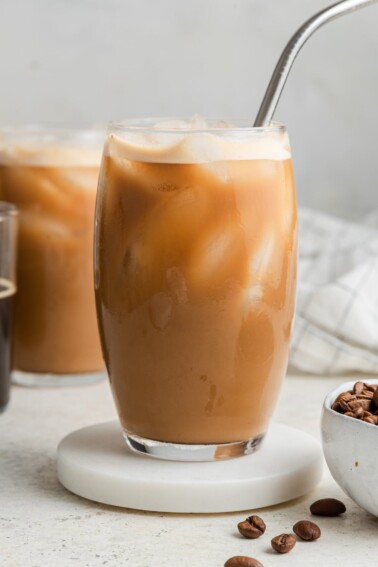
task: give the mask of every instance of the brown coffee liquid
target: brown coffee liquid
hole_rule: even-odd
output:
[[[15,368],[22,371],[60,374],[99,371],[103,365],[96,320],[93,284],[93,234],[95,202],[98,172],[98,166],[42,165],[24,165],[21,157],[19,161],[0,164],[0,194],[2,199],[14,203],[20,211],[19,220],[18,270],[17,274],[18,288],[15,308],[14,363]]]
[[[220,161],[202,164],[149,163],[108,156],[104,159],[98,205],[99,216],[97,258],[98,265],[97,304],[103,350],[113,392],[122,424],[125,432],[156,440],[178,443],[218,443],[245,440],[265,434],[276,401],[287,363],[296,282],[296,209],[291,160],[262,159],[239,161]]]
[[[0,412],[4,410],[9,401],[10,387],[11,357],[11,344],[13,305],[13,296],[15,292],[15,286],[10,282],[0,278]]]

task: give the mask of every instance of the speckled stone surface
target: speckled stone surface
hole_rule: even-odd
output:
[[[378,535],[378,520],[362,510],[340,491],[326,469],[322,481],[314,491],[303,498],[281,505],[254,512],[260,514],[267,524],[267,532],[259,540],[245,540],[237,533],[236,524],[243,518],[240,513],[209,515],[154,514],[99,505],[70,494],[59,483],[56,476],[56,447],[61,438],[77,428],[114,418],[115,412],[107,382],[83,387],[62,389],[35,389],[13,388],[11,404],[5,414],[0,415],[0,567],[119,567],[125,565],[138,567],[223,567],[225,560],[234,555],[249,555],[258,559],[264,566],[319,567],[371,567],[377,564],[376,544]],[[298,427],[315,436],[319,436],[319,421],[322,401],[326,393],[345,379],[339,378],[289,376],[286,380],[275,417],[278,421]],[[270,539],[280,533],[290,531],[296,520],[310,518],[308,507],[311,502],[325,496],[340,498],[347,504],[347,513],[341,518],[317,518],[322,530],[322,539],[312,543],[299,542],[291,553],[280,556],[270,549]]]

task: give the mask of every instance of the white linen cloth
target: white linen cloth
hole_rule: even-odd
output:
[[[378,210],[369,215],[365,222],[359,224],[337,218],[315,211],[301,208],[299,212],[299,275],[297,304],[290,357],[291,367],[301,371],[327,375],[354,371],[378,373]]]

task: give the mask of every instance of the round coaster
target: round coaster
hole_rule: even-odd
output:
[[[125,444],[118,422],[113,421],[94,425],[74,432],[63,439],[58,448],[58,479],[70,491],[85,498],[106,504],[149,511],[181,513],[214,513],[238,511],[269,506],[301,496],[314,487],[321,478],[322,456],[320,446],[314,438],[298,430],[279,424],[272,424],[260,450],[250,455],[224,461],[210,462],[182,462],[158,460],[130,451]]]

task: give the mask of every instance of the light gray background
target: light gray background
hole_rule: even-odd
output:
[[[192,114],[196,112],[214,116],[254,116],[275,63],[285,42],[305,19],[330,2],[322,0],[0,0],[0,124],[42,121],[86,121],[116,119],[137,116]],[[334,22],[317,33],[299,56],[275,117],[288,123],[294,155],[299,202],[346,217],[358,218],[377,206],[378,166],[377,130],[378,126],[378,4]]]

